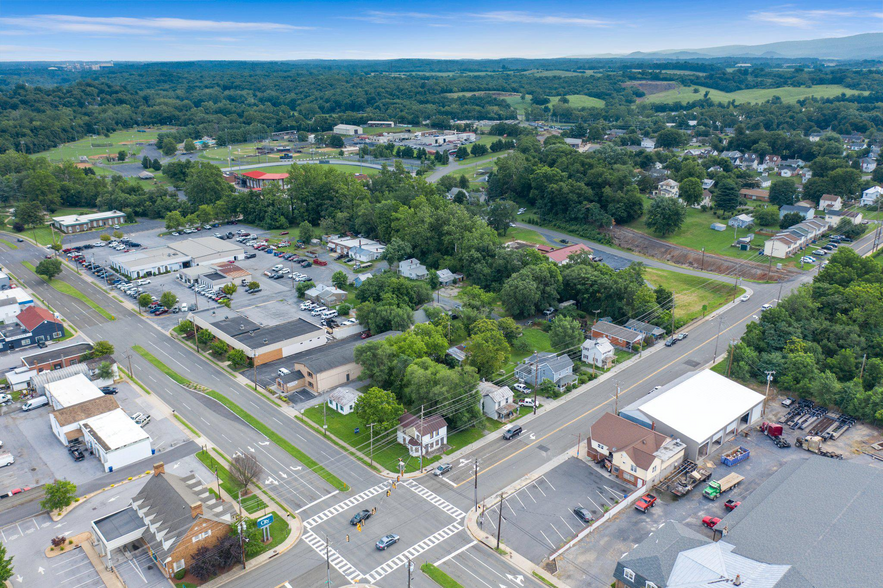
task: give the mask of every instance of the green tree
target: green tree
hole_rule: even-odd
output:
[[[213,354],[219,357],[223,357],[227,352],[228,346],[225,342],[218,339],[211,343],[211,350]]]
[[[382,389],[374,385],[355,401],[354,412],[362,425],[366,427],[373,423],[375,432],[383,432],[393,430],[398,424],[398,420],[404,413],[404,408],[397,400],[393,393]]]
[[[338,135],[332,134],[327,137],[326,141],[326,145],[330,147],[339,149],[345,147],[345,142],[343,138]]]
[[[101,340],[93,344],[93,350],[89,354],[90,358],[94,358],[113,355],[115,350],[114,346],[106,340]]]
[[[314,287],[315,283],[312,281],[305,282],[301,282],[297,283],[296,287],[296,291],[298,298],[303,299],[305,296],[306,291]]]
[[[157,172],[162,170],[162,165],[159,159],[154,158],[151,164],[151,168],[155,171],[157,171]]]
[[[162,293],[159,301],[162,306],[168,309],[174,307],[177,302],[178,298],[172,291],[166,291]]]
[[[300,224],[298,228],[299,238],[302,242],[308,245],[314,237],[314,231],[312,226],[309,222],[305,221]]]
[[[263,531],[257,528],[257,523],[255,519],[251,518],[243,518],[244,525],[237,523],[231,525],[231,531],[234,536],[240,539],[247,557],[259,554],[264,551],[263,536]]]
[[[13,556],[8,556],[6,548],[4,544],[0,543],[0,582],[5,582],[9,580],[13,577],[14,570],[13,569]]]
[[[198,332],[197,339],[198,343],[204,346],[209,344],[214,340],[214,335],[208,329],[203,329]]]
[[[481,378],[489,378],[495,374],[502,368],[509,356],[509,345],[501,332],[495,328],[491,331],[486,331],[473,336],[464,346],[467,356],[467,364],[475,368]]]
[[[472,157],[478,157],[487,154],[489,151],[489,149],[485,144],[476,143],[472,145],[470,150]]]
[[[125,150],[119,150],[117,154],[117,160],[121,162],[125,161],[127,156],[127,151]]]
[[[113,238],[118,240],[123,238],[124,234],[120,231],[119,230],[115,230],[112,234]]]
[[[35,269],[35,273],[45,278],[47,281],[52,279],[62,272],[62,265],[61,260],[55,258],[53,259],[45,259],[39,262]]]
[[[229,283],[221,287],[222,292],[228,296],[232,296],[236,292],[238,288],[236,285],[237,284]]]
[[[22,201],[17,204],[14,211],[14,217],[17,222],[27,227],[42,225],[44,222],[44,215],[43,210],[39,202],[33,201]]]
[[[754,213],[755,222],[760,226],[768,227],[778,225],[779,221],[779,208],[774,206],[759,208],[755,208]]]
[[[680,184],[679,191],[679,196],[686,204],[691,206],[699,204],[702,200],[703,188],[700,180],[694,177],[685,178]]]
[[[41,508],[51,511],[59,511],[68,506],[72,503],[76,494],[77,487],[74,483],[67,480],[57,480],[44,486],[44,493],[45,497],[40,503]]]
[[[183,148],[185,152],[190,153],[194,152],[198,149],[195,143],[192,139],[188,138],[184,141]]]
[[[63,249],[63,244],[61,243],[51,243],[50,247],[56,254]]]
[[[174,155],[177,150],[177,146],[174,140],[170,137],[165,137],[162,142],[160,149],[163,154],[168,157]]]
[[[248,358],[243,350],[235,348],[228,353],[227,359],[234,368],[240,368],[248,364]]]
[[[102,380],[111,380],[114,376],[114,372],[112,364],[108,360],[100,363],[96,371],[98,378]]]
[[[192,204],[198,206],[213,204],[223,197],[231,192],[232,188],[224,179],[219,167],[208,163],[200,163],[189,172],[184,190],[188,200]]]
[[[383,254],[383,258],[387,260],[390,265],[395,265],[407,258],[411,255],[412,251],[410,244],[395,236],[388,244],[386,249]]]
[[[714,195],[713,201],[715,208],[729,212],[736,210],[739,204],[739,191],[736,185],[733,181],[726,179],[719,184]]]
[[[509,344],[513,345],[518,338],[522,336],[522,327],[515,322],[511,317],[506,317],[498,320],[497,323],[497,327],[504,336]]]
[[[345,272],[342,270],[338,270],[332,275],[331,280],[333,286],[341,290],[346,289],[348,283],[348,279]]]
[[[151,160],[145,155],[142,159],[141,163],[144,170],[149,169],[151,166]]]
[[[175,231],[184,225],[184,218],[179,211],[175,210],[168,213],[165,218],[165,228],[171,231]]]
[[[561,316],[557,316],[551,323],[550,336],[550,341],[553,347],[560,350],[571,349],[579,346],[584,341],[585,336],[581,330],[578,322],[573,319]]]
[[[108,242],[112,239],[110,235],[108,234],[102,234],[99,238],[101,239],[100,240],[104,242]]]
[[[455,153],[455,157],[460,160],[465,159],[469,156],[469,151],[467,147],[462,145],[458,147]]]
[[[500,235],[505,236],[509,229],[511,224],[516,218],[518,207],[515,203],[507,200],[499,200],[490,204],[487,209],[486,222]]]
[[[196,213],[198,219],[200,223],[205,224],[209,224],[215,219],[216,215],[214,210],[211,205],[201,205],[198,209]]]
[[[248,290],[249,289],[255,289],[261,286],[260,285],[257,281],[250,281],[247,285]],[[298,293],[299,295],[300,297],[300,293]]]
[[[657,134],[656,141],[656,147],[666,149],[676,148],[686,144],[687,142],[687,136],[682,132],[675,129],[666,128],[662,130]]]
[[[783,178],[773,180],[770,187],[769,198],[770,203],[779,207],[793,204],[796,193],[796,186],[792,180]]]
[[[143,293],[137,297],[137,302],[139,306],[139,310],[146,307],[150,305],[152,301],[152,296],[148,293]]]
[[[686,218],[686,207],[675,198],[659,197],[652,202],[647,213],[645,222],[648,227],[661,236],[667,236],[672,234],[681,228]]]
[[[784,230],[789,228],[794,225],[798,224],[804,220],[804,216],[798,212],[790,212],[783,215],[779,223],[779,228]]]

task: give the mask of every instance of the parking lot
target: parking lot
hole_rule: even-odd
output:
[[[506,497],[502,515],[501,541],[521,555],[538,564],[548,557],[550,553],[579,533],[587,525],[572,510],[578,507],[588,509],[595,520],[630,492],[630,488],[609,477],[584,461],[576,458],[570,458],[541,477]],[[485,511],[482,526],[484,530],[492,535],[496,535],[500,521],[499,504]]]
[[[0,417],[2,423],[4,450],[12,453],[16,460],[13,465],[0,469],[0,492],[26,486],[34,487],[58,479],[67,479],[79,485],[99,478],[106,473],[98,459],[87,453],[83,461],[75,462],[61,443],[52,432],[49,421],[49,408],[43,407],[29,412],[18,410]],[[143,427],[152,439],[152,445],[158,455],[189,440],[178,426],[152,409],[151,403],[125,381],[116,385],[119,391],[114,398],[129,415],[138,412],[151,414],[151,421]]]

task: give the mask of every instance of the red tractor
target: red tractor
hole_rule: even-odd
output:
[[[761,432],[772,439],[776,446],[780,448],[787,448],[792,445],[783,436],[783,426],[780,424],[776,424],[765,422],[763,422],[760,427]]]

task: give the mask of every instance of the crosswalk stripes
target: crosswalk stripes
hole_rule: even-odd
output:
[[[386,562],[365,576],[364,577],[369,583],[373,583],[402,566],[410,559],[414,559],[418,555],[434,546],[463,529],[459,523],[454,523],[425,539],[416,545]]]
[[[346,510],[359,503],[385,491],[389,486],[388,482],[384,482],[344,501],[335,505],[312,517],[304,522],[304,527],[308,529],[313,527],[343,511]]]
[[[407,480],[402,484],[406,487],[410,489],[431,503],[456,519],[459,520],[465,517],[465,513],[429,490],[412,480]]]
[[[361,576],[358,570],[343,558],[337,551],[332,548],[327,548],[329,563],[351,582],[356,582]],[[303,534],[302,539],[319,554],[324,558],[326,554],[326,543],[312,531],[308,531]]]

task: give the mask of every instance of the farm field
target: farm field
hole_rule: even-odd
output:
[[[140,152],[141,147],[135,143],[143,143],[155,140],[162,129],[144,129],[146,132],[139,132],[135,129],[111,133],[109,137],[98,136],[85,138],[75,142],[65,144],[54,149],[52,149],[35,155],[46,157],[51,161],[58,162],[65,160],[77,159],[81,156],[103,155],[107,153],[114,154],[121,149],[126,148],[136,153]]]
[[[724,92],[699,86],[683,87],[650,95],[643,99],[644,102],[663,103],[678,101],[685,102],[701,99],[705,92],[709,91],[709,98],[714,101],[727,102],[734,99],[737,103],[752,102],[763,102],[777,96],[787,103],[813,96],[821,98],[825,98],[838,96],[842,93],[853,94],[867,94],[867,92],[851,90],[840,85],[817,85],[809,88],[805,87],[784,87],[768,89],[760,89],[742,90],[734,92]],[[698,89],[699,93],[694,93],[694,89]]]
[[[645,268],[644,277],[652,287],[661,286],[674,293],[676,319],[688,321],[703,316],[703,306],[705,306],[705,314],[713,311],[727,303],[733,299],[734,289],[733,284],[715,280],[710,280],[703,277],[684,274],[678,272],[656,268]],[[741,296],[745,289],[741,288],[735,288],[735,296]]]
[[[583,95],[567,95],[570,106],[577,108],[592,107],[599,108],[604,106],[605,102],[599,99]],[[522,113],[531,106],[530,100],[532,95],[527,95],[523,101],[520,95],[515,96],[504,98],[515,110]],[[559,96],[549,96],[550,100],[554,103],[558,100]]]

